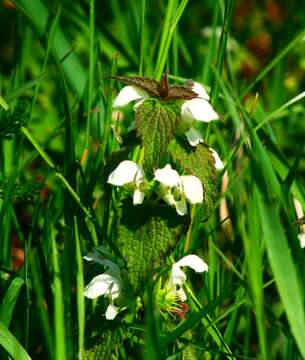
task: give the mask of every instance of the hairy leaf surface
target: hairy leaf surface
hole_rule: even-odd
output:
[[[199,144],[195,147],[193,147],[186,142],[178,141],[172,143],[170,147],[170,152],[175,163],[177,163],[186,175],[195,175],[200,179],[203,187],[203,193],[204,197],[203,202],[203,206],[205,210],[205,219],[208,218],[213,209],[215,197],[216,197],[216,184],[217,186],[216,174],[215,161],[210,149],[206,144]]]
[[[145,280],[148,270],[153,270],[158,263],[168,251],[177,241],[179,234],[182,229],[181,218],[177,215],[175,210],[167,206],[155,208],[151,208],[148,206],[132,206],[130,200],[126,200],[122,208],[121,220],[118,231],[118,245],[120,250],[126,261],[129,281],[132,286],[134,291],[138,292]]]

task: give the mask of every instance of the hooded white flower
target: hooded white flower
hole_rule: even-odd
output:
[[[305,248],[305,233],[301,233],[299,234],[298,235],[298,240],[299,238],[301,248]]]
[[[133,205],[142,204],[145,194],[140,189],[141,184],[144,183],[145,177],[144,171],[141,166],[130,160],[126,160],[121,162],[115,170],[109,175],[108,179],[108,183],[118,186],[123,186],[131,183],[134,187],[133,202]]]
[[[164,200],[170,205],[175,207],[178,214],[183,215],[187,214],[187,209],[186,200],[191,204],[201,203],[203,199],[203,190],[202,185],[200,181],[197,177],[192,175],[180,176],[176,170],[172,169],[170,164],[167,164],[164,168],[156,170],[154,174],[155,176],[155,180],[160,181]]]
[[[189,118],[204,122],[208,122],[219,119],[218,115],[209,103],[209,96],[201,84],[195,82],[192,88],[193,92],[197,93],[198,97],[184,102],[181,108],[181,115],[185,118]]]
[[[169,279],[167,285],[167,290],[171,293],[176,295],[183,303],[187,298],[182,286],[185,282],[187,278],[185,274],[181,269],[181,267],[186,266],[190,267],[195,271],[199,273],[203,272],[208,271],[208,266],[201,258],[196,255],[187,255],[172,265]]]
[[[84,258],[88,261],[93,261],[101,264],[108,267],[108,269],[105,273],[98,275],[91,280],[89,284],[85,287],[84,291],[84,295],[88,298],[93,299],[100,296],[104,296],[108,298],[109,304],[106,311],[105,316],[107,320],[113,320],[118,313],[119,308],[114,305],[114,301],[119,298],[121,292],[122,286],[122,282],[120,274],[120,270],[118,266],[114,263],[108,259],[102,257],[96,250],[87,254]]]
[[[113,107],[117,108],[118,107],[122,107],[133,101],[138,100],[144,99],[149,97],[149,94],[144,90],[140,88],[133,86],[124,86],[117,96],[113,102]]]

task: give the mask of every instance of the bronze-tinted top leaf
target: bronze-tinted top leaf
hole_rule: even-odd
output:
[[[133,76],[135,77],[115,76],[109,76],[112,78],[122,82],[128,85],[130,85],[138,87],[146,91],[152,96],[156,97],[160,97],[159,88],[159,82],[153,79],[145,77]]]
[[[176,85],[170,86],[169,88],[169,92],[167,98],[169,100],[174,99],[178,99],[189,100],[198,97],[198,94],[196,93],[187,86],[187,84],[182,86]]]
[[[159,86],[159,90],[160,98],[162,99],[166,99],[168,97],[169,91],[168,77],[168,73],[169,72],[165,71],[160,81]]]
[[[153,79],[141,76],[125,77],[127,76],[111,76],[109,77],[122,82],[126,84],[138,87],[148,92],[152,97],[157,97],[164,101],[171,100],[175,99],[188,100],[198,97],[198,94],[193,91],[192,88],[194,84],[193,80],[189,80],[183,85],[173,85],[169,86],[168,81],[168,72],[166,71],[163,75],[161,80],[157,81]]]

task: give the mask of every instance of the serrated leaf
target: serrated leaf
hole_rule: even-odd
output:
[[[138,87],[148,92],[151,96],[159,98],[164,101],[168,101],[176,99],[189,100],[198,97],[198,94],[191,90],[194,84],[193,80],[189,80],[183,85],[169,85],[168,80],[168,75],[166,71],[161,78],[160,82],[153,79],[142,76],[143,77],[136,76],[132,77],[120,76],[111,76],[109,77],[122,82],[126,84]]]
[[[150,95],[155,97],[159,97],[159,82],[153,79],[145,77],[140,77],[136,76],[132,77],[118,76],[109,76],[112,78],[122,82],[128,85],[130,85],[138,87],[147,91]]]
[[[98,359],[109,360],[114,360],[118,358],[117,356],[119,351],[119,347],[121,346],[122,342],[122,338],[119,329],[111,329],[104,331],[99,341],[96,342],[91,348],[84,351],[83,354],[83,360],[94,360]]]
[[[149,271],[153,271],[158,262],[163,258],[168,251],[176,242],[183,226],[181,219],[177,214],[175,210],[168,207],[169,206],[154,208],[147,206],[133,206],[129,200],[126,200],[122,208],[121,219],[118,231],[118,246],[126,261],[128,273],[128,278],[134,292],[138,292],[145,280],[146,275]]]
[[[9,198],[12,200],[30,200],[32,199],[34,195],[38,194],[42,189],[42,184],[37,183],[31,180],[27,181],[22,182],[24,183],[18,184],[14,184],[14,185],[10,187],[9,180],[5,178],[6,179],[0,179],[0,198],[4,198],[6,195],[7,191],[9,191]]]
[[[137,133],[142,140],[145,150],[145,164],[149,171],[159,167],[159,163],[166,150],[168,145],[174,137],[175,132],[181,121],[181,103],[178,101],[162,102],[157,99],[150,98],[145,100],[140,105],[136,107],[136,121]]]
[[[22,101],[17,104],[14,110],[6,110],[0,107],[0,141],[4,139],[9,140],[13,139],[13,135],[18,133],[22,125],[24,125],[28,118],[29,114],[29,103],[26,101]]]
[[[210,149],[206,144],[199,144],[195,147],[194,147],[183,141],[172,142],[169,148],[169,150],[174,162],[177,163],[186,175],[194,175],[198,177],[202,183],[204,196],[203,203],[205,218],[206,220],[208,218],[213,209],[217,189],[216,187],[217,183],[216,174],[215,161]]]

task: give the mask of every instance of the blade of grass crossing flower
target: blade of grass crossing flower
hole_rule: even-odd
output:
[[[176,340],[181,336],[188,330],[193,328],[197,323],[201,321],[202,318],[213,312],[216,307],[222,304],[224,300],[228,297],[232,296],[233,289],[232,286],[230,290],[224,289],[222,293],[217,297],[206,307],[193,314],[184,322],[180,325],[172,332],[165,337],[167,338],[162,339],[161,344],[162,348],[167,346],[171,343]]]
[[[0,344],[10,356],[12,359],[17,360],[31,360],[30,356],[29,356],[25,350],[15,337],[7,328],[1,321],[0,323]]]
[[[280,296],[284,306],[290,328],[300,352],[305,359],[305,344],[304,340],[305,328],[304,297],[304,289],[301,288],[297,273],[284,231],[281,225],[278,212],[274,205],[266,201],[262,193],[256,188],[254,195],[255,195],[258,206],[259,216],[263,237],[266,247],[270,264]]]
[[[9,287],[4,295],[2,302],[0,306],[0,321],[4,326],[9,327],[12,317],[12,316],[19,294],[24,283],[24,279],[18,277],[14,279],[13,279]]]
[[[76,217],[74,217],[75,246],[76,258],[76,286],[77,308],[78,335],[78,359],[82,360],[84,341],[85,319],[85,302],[83,292],[84,288],[83,267],[83,260],[81,254],[80,240]]]
[[[51,232],[50,236],[51,246],[51,261],[53,269],[53,277],[52,286],[54,301],[54,336],[55,354],[55,358],[65,360],[66,358],[66,338],[64,308],[64,302],[62,284],[60,273],[58,258],[57,246],[56,244],[54,230],[50,228]]]
[[[150,360],[159,360],[163,358],[160,347],[160,342],[158,330],[159,326],[159,313],[155,311],[154,296],[153,290],[152,277],[148,275],[147,280],[147,289],[148,295],[147,293],[146,315],[146,319],[147,329],[146,340],[145,359]]]

